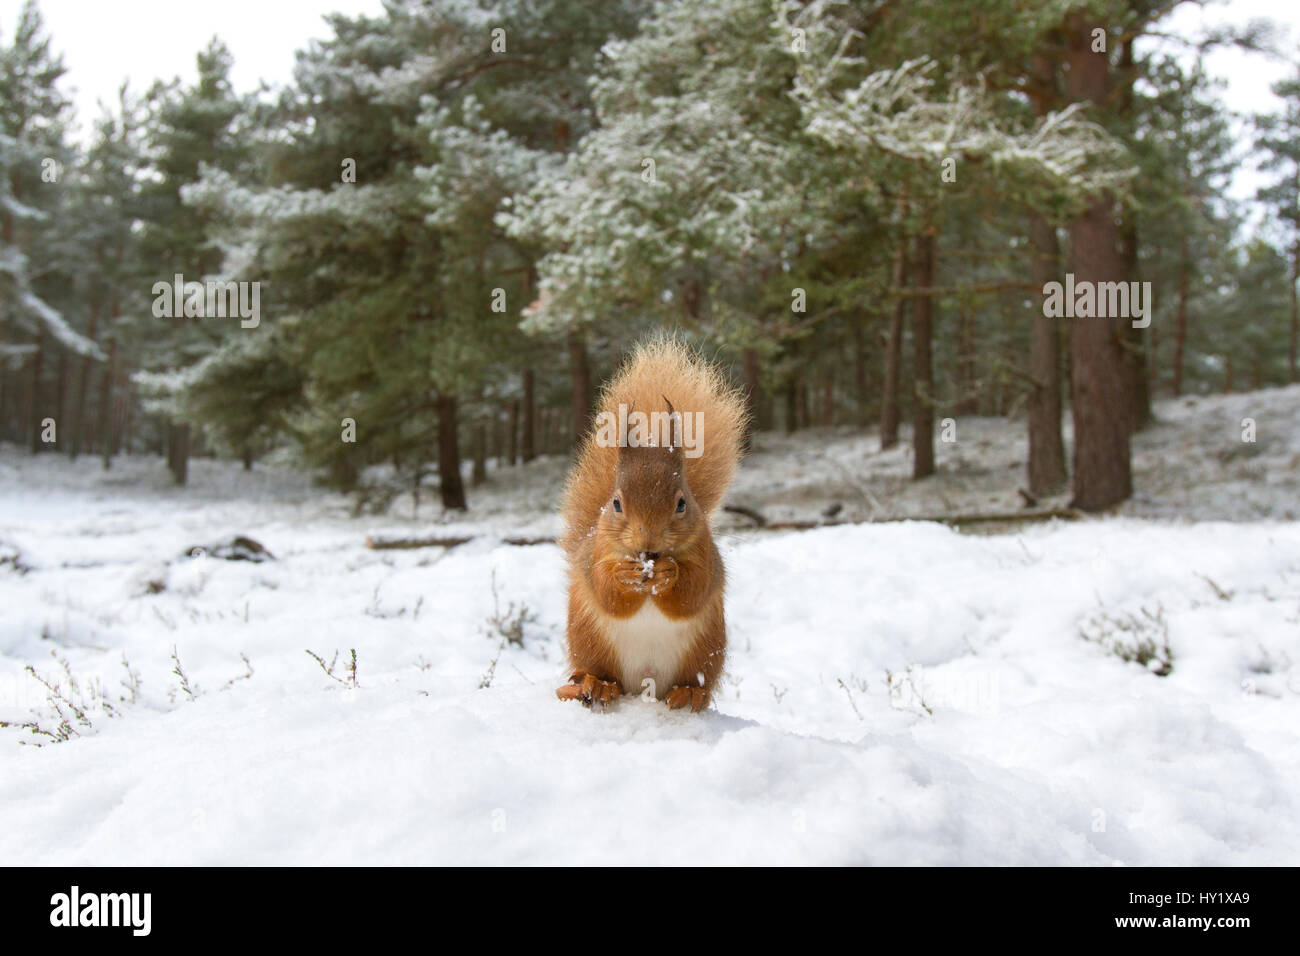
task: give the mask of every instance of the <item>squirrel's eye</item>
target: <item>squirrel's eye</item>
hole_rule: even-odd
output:
[[[684,497],[679,497],[676,508],[676,513],[680,514],[685,512],[686,504]]]
[[[622,513],[621,501],[617,498],[613,498],[613,507],[616,513]]]

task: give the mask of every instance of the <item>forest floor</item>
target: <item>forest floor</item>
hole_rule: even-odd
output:
[[[1136,496],[1113,516],[1020,525],[981,536],[899,517],[1022,508],[1024,422],[960,418],[954,443],[939,443],[939,475],[913,484],[906,446],[880,454],[874,435],[840,428],[760,437],[729,499],[772,518],[814,519],[832,504],[856,524],[798,532],[754,531],[729,514],[719,537],[728,568],[729,665],[713,711],[691,716],[631,697],[600,713],[554,699],[563,668],[564,564],[554,545],[502,546],[501,535],[550,536],[565,463],[557,458],[493,472],[487,488],[471,490],[470,517],[442,517],[427,496],[415,514],[408,494],[382,516],[352,517],[349,502],[286,468],[194,460],[189,488],[173,489],[158,458],[121,459],[106,473],[98,462],[0,447],[0,721],[34,722],[66,743],[13,726],[0,731],[0,860],[7,864],[511,863],[1300,864],[1300,386],[1287,389],[1157,403],[1158,422],[1134,443]],[[367,534],[478,534],[458,549],[367,550]],[[258,539],[275,557],[259,563],[185,554],[241,534]],[[31,669],[66,698],[67,730]],[[1258,440],[1242,443],[1242,418],[1255,419]]]

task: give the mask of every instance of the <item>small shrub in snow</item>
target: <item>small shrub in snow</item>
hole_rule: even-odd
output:
[[[1173,654],[1168,642],[1168,626],[1164,619],[1164,609],[1158,606],[1154,613],[1145,607],[1140,608],[1138,614],[1126,613],[1111,613],[1103,608],[1092,615],[1079,626],[1080,636],[1127,662],[1138,663],[1157,676],[1168,676],[1173,671]]]
[[[0,542],[0,568],[8,568],[18,574],[26,574],[30,569],[21,559],[20,553],[16,547],[8,543]]]
[[[197,687],[192,686],[185,672],[179,659],[176,647],[174,645],[171,658],[174,666],[172,671],[173,675],[177,677],[180,685],[180,690],[192,701],[197,695]],[[173,690],[171,694],[174,700],[174,692]]]
[[[93,728],[90,713],[97,710],[107,716],[117,716],[117,711],[105,698],[103,689],[98,680],[92,680],[84,686],[73,674],[68,660],[50,652],[64,673],[62,678],[44,676],[29,664],[24,670],[45,689],[47,712],[33,711],[31,719],[17,722],[0,721],[0,728],[12,728],[29,731],[38,741],[23,741],[38,746],[70,740]]]
[[[496,652],[479,686],[481,690],[490,687],[498,661],[507,644],[523,648],[525,627],[537,619],[535,612],[526,604],[517,604],[511,600],[503,611],[501,607],[495,569],[491,578],[494,611],[488,618],[486,632],[491,637],[501,637]]]
[[[492,576],[492,591],[494,610],[487,620],[490,634],[499,635],[505,643],[520,647],[524,645],[524,635],[525,627],[536,620],[536,614],[525,604],[517,604],[513,601],[508,602],[504,612],[501,607],[495,572]]]
[[[318,663],[324,673],[333,680],[349,688],[355,688],[359,686],[357,679],[357,657],[355,649],[350,649],[350,660],[346,666],[344,676],[340,677],[335,672],[338,660],[338,651],[336,650],[330,664],[327,666],[323,658],[310,650],[305,651],[310,657]]]

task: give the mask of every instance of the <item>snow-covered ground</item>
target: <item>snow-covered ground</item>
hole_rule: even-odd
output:
[[[106,475],[95,462],[0,448],[0,719],[59,727],[33,669],[84,708],[89,727],[71,718],[72,740],[46,746],[17,726],[0,731],[0,861],[6,864],[269,863],[791,863],[1298,864],[1300,856],[1300,388],[1160,404],[1160,421],[1134,449],[1139,496],[1116,516],[973,536],[925,522],[885,522],[790,533],[749,531],[729,517],[721,539],[729,571],[729,674],[713,711],[691,716],[631,697],[600,713],[554,699],[563,670],[564,580],[557,548],[501,546],[499,536],[553,534],[559,459],[495,473],[468,518],[445,520],[400,498],[386,517],[351,518],[348,503],[289,471],[195,460],[189,489],[171,489],[159,460],[122,460]],[[958,421],[956,443],[939,446],[940,476],[910,485],[905,449],[878,454],[873,436],[841,431],[762,437],[731,498],[774,517],[811,517],[835,501],[849,518],[1018,508],[1023,426],[987,419]],[[366,534],[461,529],[483,536],[454,550],[367,551]],[[259,540],[276,558],[262,564],[183,554],[241,533]],[[1255,418],[1259,441],[1243,449],[1240,419]],[[346,667],[356,650],[356,687]]]

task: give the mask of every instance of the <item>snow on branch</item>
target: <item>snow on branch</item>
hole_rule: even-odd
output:
[[[1053,187],[1063,187],[1082,194],[1122,189],[1136,172],[1124,147],[1101,126],[1087,119],[1080,104],[1074,104],[1027,124],[1008,111],[1006,100],[990,92],[982,76],[964,76],[958,63],[943,78],[945,89],[941,90],[935,76],[937,63],[926,56],[868,73],[853,83],[855,72],[866,69],[862,60],[845,55],[852,33],[834,36],[834,26],[823,20],[800,18],[800,27],[816,31],[824,48],[835,47],[835,53],[819,63],[814,57],[801,57],[792,95],[804,111],[809,133],[841,148],[888,155],[913,163],[936,163],[953,156],[1014,168]],[[778,23],[790,30],[784,7],[778,9]],[[823,8],[817,4],[813,12],[824,16]]]
[[[38,320],[50,334],[69,350],[77,354],[101,360],[105,360],[105,355],[96,343],[72,329],[58,312],[52,308],[28,289],[20,286],[18,290],[17,301],[20,308]]]

